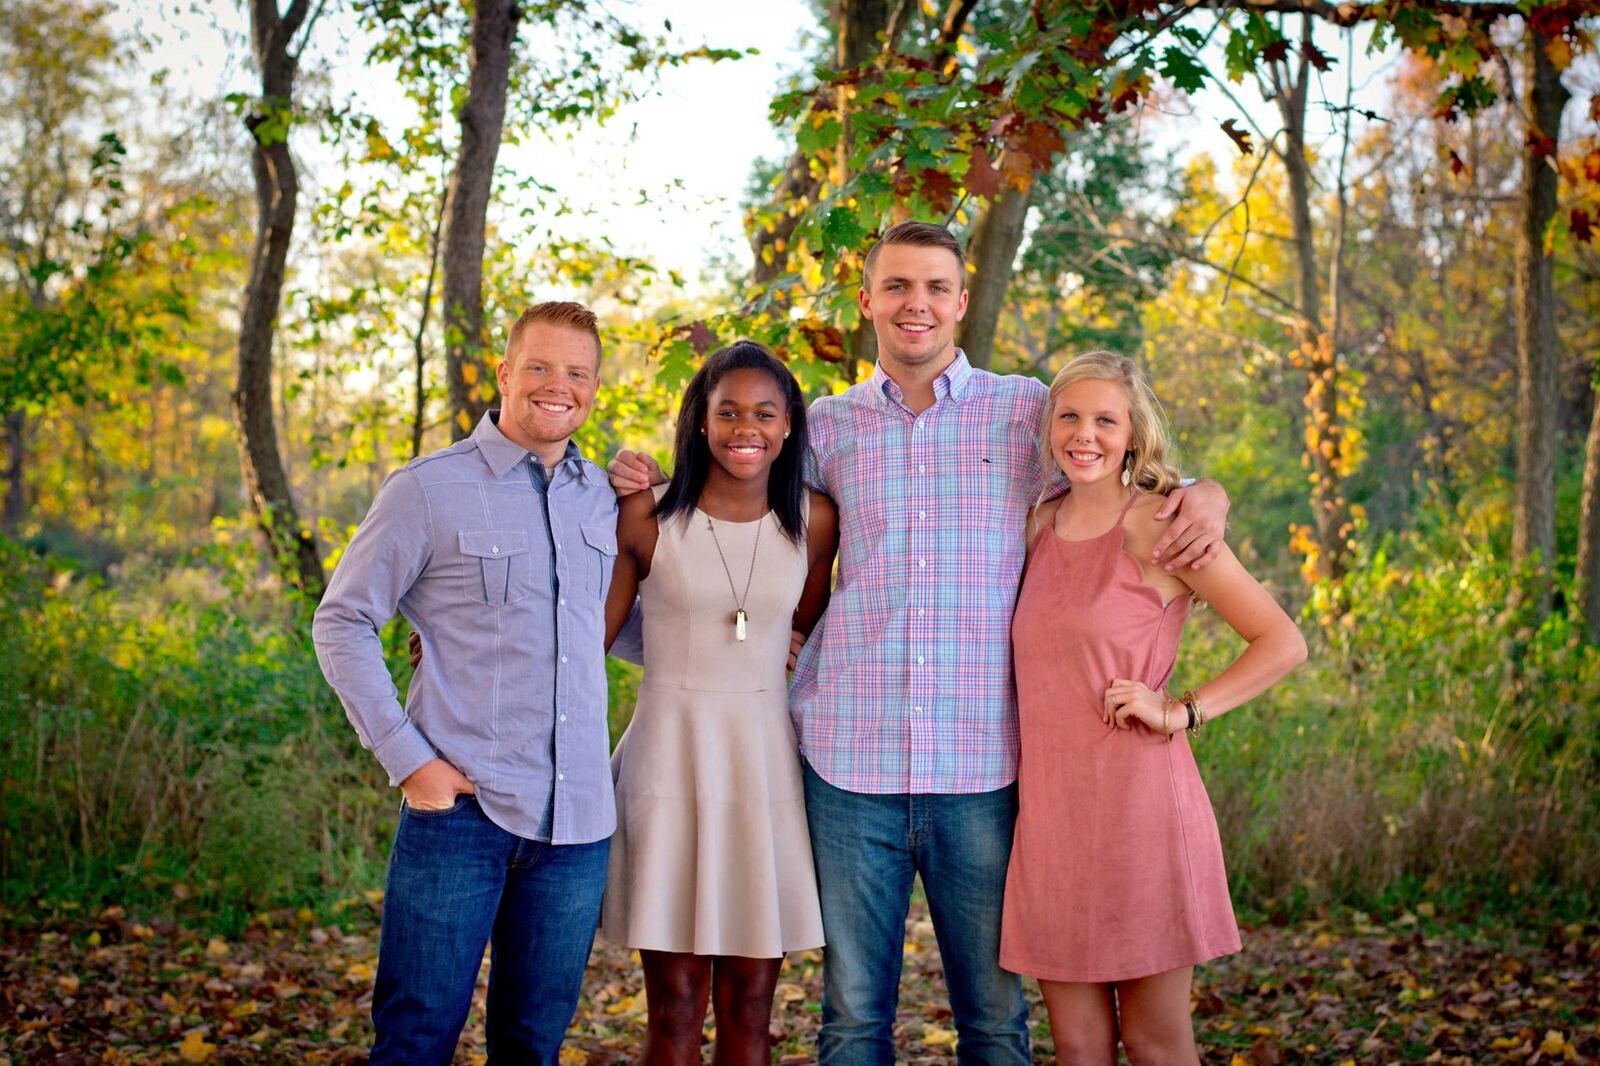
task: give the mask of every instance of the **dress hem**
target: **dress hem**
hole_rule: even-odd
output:
[[[1066,983],[1104,984],[1135,980],[1154,976],[1186,966],[1196,966],[1237,953],[1242,950],[1242,941],[1235,940],[1232,945],[1219,948],[1202,948],[1198,954],[1191,952],[1176,956],[1169,962],[1156,964],[1152,967],[1139,967],[1139,972],[1131,973],[1118,970],[1097,971],[1086,975],[1081,971],[1074,972],[1058,970],[1046,972],[1047,968],[1009,958],[1003,952],[1000,961],[1001,968],[1009,972],[1039,980]]]

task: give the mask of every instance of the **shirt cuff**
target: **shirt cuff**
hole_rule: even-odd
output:
[[[389,775],[391,786],[398,786],[414,772],[437,757],[435,749],[409,719],[401,727],[373,749],[376,757]]]

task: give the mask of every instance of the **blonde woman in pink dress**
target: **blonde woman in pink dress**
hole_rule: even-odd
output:
[[[1061,1063],[1114,1065],[1120,1041],[1134,1063],[1197,1064],[1189,1011],[1193,965],[1240,949],[1215,819],[1190,748],[1189,735],[1263,692],[1306,658],[1305,641],[1285,612],[1225,547],[1213,565],[1172,573],[1153,565],[1153,548],[1168,523],[1154,519],[1165,493],[1178,486],[1158,405],[1144,376],[1129,359],[1096,351],[1071,360],[1051,385],[1043,444],[1047,459],[1070,477],[1071,491],[1036,507],[1029,524],[1030,547],[1012,630],[1021,737],[1019,813],[1005,890],[1001,965],[1039,980]],[[1239,657],[1222,673],[1180,696],[1166,690],[1192,598],[1204,599],[1247,643]]]

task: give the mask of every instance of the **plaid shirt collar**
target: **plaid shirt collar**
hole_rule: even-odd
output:
[[[974,372],[963,351],[957,347],[952,363],[934,380],[935,403],[941,403],[947,400],[959,403]],[[881,361],[876,363],[870,381],[875,387],[873,393],[898,406],[904,407],[904,396],[900,385],[884,370]]]

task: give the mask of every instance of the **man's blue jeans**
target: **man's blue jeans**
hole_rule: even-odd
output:
[[[467,1015],[486,944],[493,944],[486,1021],[489,1063],[556,1064],[563,1036],[575,1010],[598,921],[610,842],[555,846],[518,837],[490,822],[472,797],[462,795],[448,811],[420,812],[404,807],[391,854],[380,937],[380,955],[372,1008],[376,1036],[370,1062],[416,1066],[451,1063]]]
[[[818,880],[825,936],[823,1017],[818,1054],[823,1066],[888,1066],[895,1061],[892,1027],[897,1007],[906,921],[914,876],[920,873],[940,951],[958,1036],[957,1062],[990,1066],[1030,1063],[1026,1006],[1019,978],[999,967],[1002,899],[1017,808],[1016,786],[970,795],[902,794],[859,794],[835,788],[805,765],[806,804]]]

